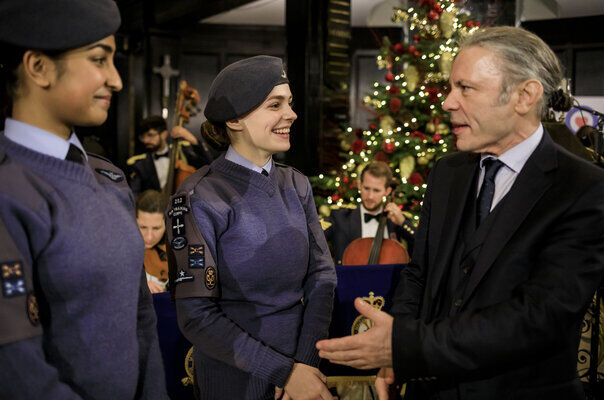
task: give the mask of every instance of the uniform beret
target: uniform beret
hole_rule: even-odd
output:
[[[211,85],[206,106],[203,113],[210,122],[225,122],[244,115],[251,111],[263,102],[275,86],[289,82],[285,72],[282,60],[276,57],[261,55],[241,60],[227,66],[220,72]]]
[[[0,5],[0,41],[23,48],[43,50],[65,50],[78,47],[95,42],[115,33],[119,27],[121,22],[119,10],[114,0],[1,0]]]

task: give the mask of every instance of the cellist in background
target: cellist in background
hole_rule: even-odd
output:
[[[165,199],[161,192],[154,190],[146,190],[137,197],[136,204],[136,217],[138,226],[144,240],[145,246],[145,254],[144,263],[148,286],[151,293],[159,293],[166,290],[166,284],[168,280],[168,268],[165,239],[165,229],[164,212],[167,206]]]
[[[401,210],[395,203],[391,202],[384,206],[384,198],[390,194],[393,189],[389,186],[392,179],[392,173],[389,166],[385,162],[379,161],[372,161],[362,171],[358,186],[361,197],[361,203],[360,207],[334,209],[322,222],[327,240],[333,245],[335,264],[341,264],[344,251],[350,243],[356,239],[375,236],[378,228],[379,216],[384,212],[388,213],[387,229],[384,233],[384,238],[400,241],[404,239],[407,243],[408,251],[411,254],[414,239],[415,227],[406,219]]]
[[[128,159],[129,177],[128,181],[136,196],[146,190],[162,191],[166,184],[169,170],[169,150],[171,145],[168,144],[168,129],[165,120],[159,116],[151,116],[141,121],[137,130],[139,140],[145,145],[146,153],[139,154]],[[196,169],[211,162],[212,158],[210,152],[205,150],[201,141],[186,129],[180,126],[174,126],[170,132],[170,138],[175,139],[181,139],[180,144],[187,163]]]

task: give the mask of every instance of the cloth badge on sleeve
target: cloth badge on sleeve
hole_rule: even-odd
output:
[[[185,195],[181,196],[178,196],[172,199],[172,208],[168,211],[168,215],[170,218],[179,217],[186,213],[190,211],[186,205],[187,203]]]
[[[186,237],[182,237],[178,236],[180,237],[174,237],[174,238],[171,243],[173,249],[176,250],[180,250],[184,248],[187,244],[187,242],[188,242]]]
[[[1,264],[1,273],[0,277],[2,281],[2,288],[4,298],[9,298],[24,295],[26,294],[26,290],[23,270],[21,262],[6,262]]]
[[[185,222],[184,217],[180,216],[176,217],[172,217],[172,235],[173,237],[184,236],[186,232],[185,227]]]
[[[8,279],[19,278],[23,278],[23,271],[20,262],[11,262],[9,263],[2,263],[1,268],[2,280]]]
[[[205,285],[208,290],[211,290],[215,288],[217,279],[215,267],[208,267],[205,272]]]
[[[179,271],[177,277],[174,281],[175,284],[178,284],[183,282],[192,281],[194,280],[194,276],[189,275],[182,269],[180,270]]]
[[[120,174],[116,173],[112,171],[107,170],[98,168],[96,168],[95,171],[105,176],[111,180],[115,182],[120,182],[125,178]]]
[[[204,244],[198,245],[189,245],[189,268],[204,268],[205,264],[205,253]]]

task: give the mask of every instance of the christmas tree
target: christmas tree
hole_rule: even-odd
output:
[[[394,10],[393,21],[408,24],[409,36],[407,43],[393,43],[385,36],[377,60],[377,67],[384,71],[384,82],[375,82],[371,91],[364,99],[364,104],[374,111],[375,117],[364,130],[348,127],[346,136],[342,141],[342,156],[346,159],[339,172],[310,178],[316,194],[315,199],[321,214],[328,215],[330,205],[342,206],[360,203],[356,182],[364,166],[374,160],[386,161],[390,166],[399,183],[394,192],[394,200],[410,219],[418,221],[428,173],[436,160],[454,150],[453,138],[451,134],[449,116],[442,109],[453,59],[458,51],[457,41],[479,27],[479,23],[472,20],[468,14],[459,9],[454,0],[421,0],[409,2],[414,7]]]

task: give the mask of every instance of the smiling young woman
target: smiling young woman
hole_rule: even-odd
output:
[[[196,377],[204,399],[223,399],[312,398],[331,399],[324,377],[318,370],[318,355],[314,343],[327,336],[335,283],[335,271],[317,215],[308,179],[290,167],[273,162],[272,155],[289,149],[290,128],[297,117],[292,108],[292,97],[282,61],[275,57],[257,56],[234,63],[222,70],[212,84],[204,113],[208,120],[203,124],[202,133],[214,146],[228,149],[225,154],[187,179],[173,198],[167,215],[170,220],[168,239],[171,281],[180,328],[195,347],[194,353]]]
[[[116,49],[114,34],[120,24],[119,10],[113,0],[64,0],[53,2],[42,0],[0,1],[0,101],[4,131],[0,133],[0,256],[2,293],[0,297],[0,399],[63,399],[102,398],[106,399],[167,398],[156,332],[155,316],[143,269],[144,245],[134,217],[133,196],[125,182],[123,173],[108,161],[84,152],[73,126],[96,126],[106,121],[113,93],[121,89],[122,82],[112,60]]]

